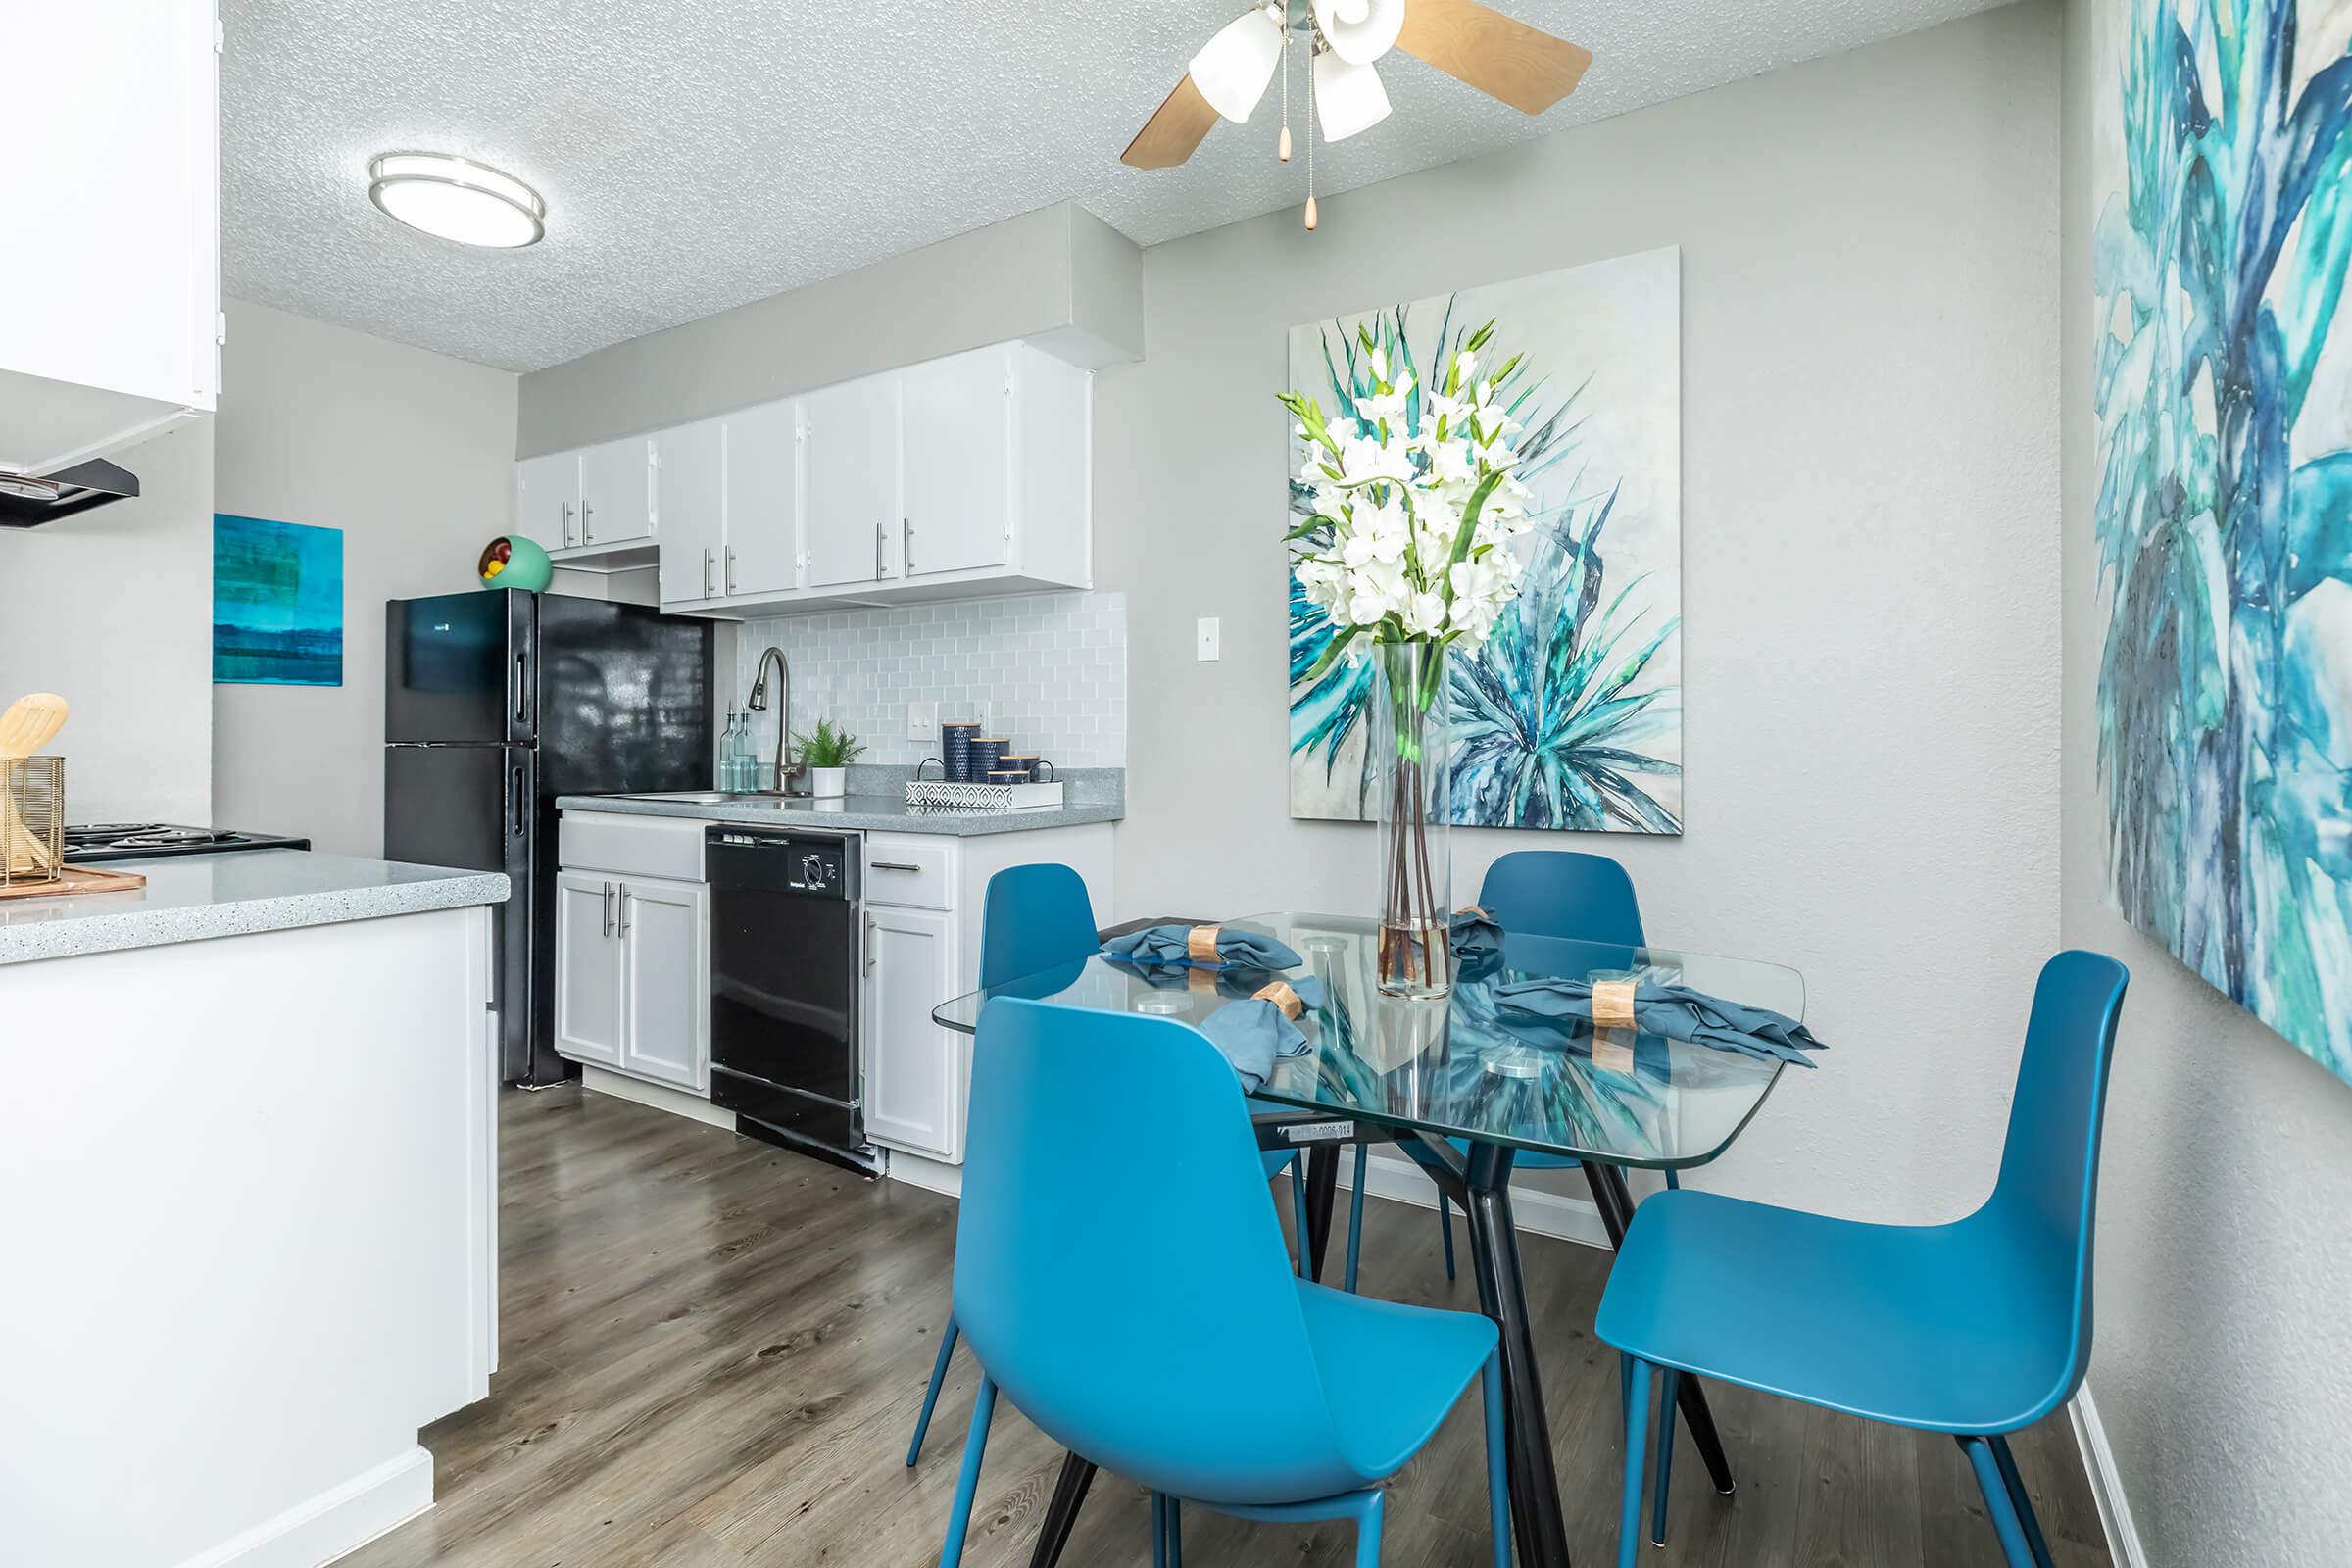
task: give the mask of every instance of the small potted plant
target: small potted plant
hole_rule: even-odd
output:
[[[835,728],[828,719],[820,718],[812,733],[793,737],[802,761],[809,770],[812,797],[819,799],[838,799],[846,796],[846,767],[863,752],[862,744],[847,731]]]

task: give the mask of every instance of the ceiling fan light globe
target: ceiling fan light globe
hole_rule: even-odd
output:
[[[1396,45],[1403,24],[1406,0],[1311,0],[1310,7],[1315,24],[1334,53],[1349,64],[1369,66]]]
[[[1245,122],[1265,92],[1281,55],[1283,34],[1262,11],[1252,10],[1227,24],[1191,60],[1190,71],[1195,86],[1223,119]]]
[[[1316,56],[1313,67],[1316,112],[1326,142],[1339,142],[1384,121],[1391,112],[1391,104],[1377,71],[1371,66],[1348,62],[1332,52]]]

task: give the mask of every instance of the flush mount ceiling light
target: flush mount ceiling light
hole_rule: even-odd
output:
[[[1277,142],[1278,158],[1290,161],[1289,57],[1295,37],[1309,51],[1313,119],[1327,141],[1338,141],[1372,127],[1388,116],[1391,106],[1374,63],[1396,47],[1530,116],[1541,114],[1574,89],[1592,58],[1588,50],[1524,24],[1474,0],[1262,0],[1219,30],[1191,62],[1187,74],[1122,155],[1122,162],[1139,169],[1168,168],[1186,162],[1218,119],[1247,122],[1279,69],[1283,83],[1283,122]],[[1305,226],[1316,227],[1312,133],[1308,140]]]
[[[397,152],[377,156],[369,164],[369,200],[389,217],[421,231],[466,245],[490,248],[520,248],[534,243],[544,236],[545,202],[535,190],[508,173],[462,157],[438,153]]]

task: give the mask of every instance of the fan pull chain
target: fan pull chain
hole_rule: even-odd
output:
[[[1289,67],[1292,33],[1286,22],[1283,27],[1281,72],[1282,77],[1282,120],[1278,143],[1278,160],[1286,164],[1292,160],[1293,148],[1289,118]]]
[[[1308,89],[1308,121],[1306,139],[1307,195],[1303,216],[1304,227],[1311,232],[1318,226],[1318,213],[1314,190],[1314,161],[1315,127],[1319,115],[1319,99],[1315,88],[1310,59]]]

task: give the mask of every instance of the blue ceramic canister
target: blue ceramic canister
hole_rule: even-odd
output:
[[[965,777],[971,781],[986,781],[988,774],[995,770],[1002,756],[1011,743],[1005,737],[982,737],[975,735],[969,741],[969,770]]]
[[[944,777],[951,782],[970,782],[976,777],[972,767],[971,745],[980,725],[975,722],[945,722],[941,726],[941,743]]]

